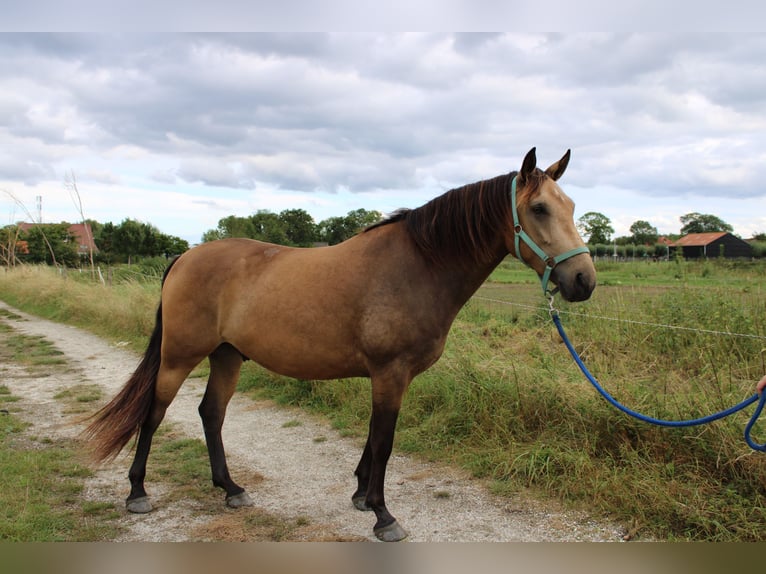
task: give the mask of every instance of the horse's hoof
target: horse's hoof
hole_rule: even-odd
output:
[[[384,527],[378,529],[374,529],[375,536],[380,540],[384,542],[396,542],[405,539],[408,535],[406,531],[395,521],[394,522]]]
[[[144,496],[138,498],[126,500],[126,507],[129,512],[134,513],[140,514],[149,513],[153,508],[149,499],[148,496]]]
[[[226,500],[226,504],[231,508],[238,508],[245,507],[254,506],[254,503],[246,491],[241,492],[241,493],[227,497]]]
[[[360,497],[356,497],[352,498],[352,502],[354,506],[357,510],[364,511],[370,511],[373,509],[366,503],[366,499],[365,495]]]

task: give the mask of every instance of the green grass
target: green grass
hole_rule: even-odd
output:
[[[114,536],[116,528],[109,523],[115,515],[102,509],[96,510],[91,503],[84,502],[81,497],[84,479],[91,476],[91,470],[79,460],[79,451],[76,445],[66,440],[37,443],[24,436],[28,425],[12,414],[2,414],[0,418],[0,474],[3,484],[0,490],[0,540],[32,542],[47,541],[90,541],[105,540]]]
[[[583,379],[551,324],[537,279],[519,263],[504,262],[457,317],[441,360],[412,383],[398,423],[396,449],[457,465],[488,481],[494,491],[505,496],[523,490],[596,512],[634,526],[640,533],[672,540],[766,541],[766,456],[749,451],[741,436],[749,412],[697,429],[661,429],[628,418],[607,405]],[[592,372],[620,400],[632,408],[660,418],[694,418],[734,404],[753,393],[755,383],[766,370],[766,294],[761,286],[766,263],[715,261],[597,263],[599,286],[589,302],[572,305],[556,300],[567,332]],[[365,437],[370,413],[369,381],[362,379],[322,382],[293,380],[275,375],[247,362],[238,389],[255,398],[269,398],[281,404],[297,405],[325,415],[343,435]],[[142,350],[154,317],[156,286],[144,286],[152,297],[134,297],[134,310],[144,317],[124,320],[125,325],[144,325],[132,333],[111,334],[112,338],[136,340]],[[0,297],[26,309],[53,305],[40,301],[34,286],[25,295],[19,281],[0,281]],[[122,305],[123,290],[89,286],[91,296],[116,302],[99,304],[105,309]],[[201,445],[188,445],[200,466],[192,480],[207,484],[209,471]],[[72,281],[47,278],[50,293],[64,292]],[[756,440],[766,440],[766,423],[760,422],[753,433]],[[57,318],[79,316],[75,305],[67,311],[55,310]],[[715,334],[706,331],[742,333],[752,337]],[[53,307],[71,299],[59,297]],[[175,458],[167,468],[177,470]]]
[[[19,409],[1,408],[0,413],[0,476],[3,482],[0,491],[0,541],[90,541],[105,540],[113,537],[117,529],[110,520],[116,516],[103,509],[98,509],[81,498],[84,480],[93,474],[82,460],[79,445],[73,441],[30,436],[32,426],[19,418]],[[65,363],[58,352],[44,339],[15,334],[12,329],[3,329],[0,335],[0,360],[24,365],[38,376],[45,369],[58,369]],[[0,404],[4,407],[20,401],[6,385],[0,385]],[[46,360],[45,353],[50,353],[54,360]]]
[[[223,491],[214,487],[212,483],[210,465],[207,450],[203,440],[188,438],[178,436],[171,424],[166,423],[161,425],[156,434],[146,481],[150,489],[152,484],[164,483],[172,486],[163,496],[163,501],[167,503],[183,500],[193,500],[207,503],[210,509],[220,509],[224,496]]]
[[[54,395],[54,399],[60,400],[66,403],[66,407],[62,410],[66,414],[89,414],[93,412],[94,408],[91,403],[100,400],[103,395],[101,387],[94,384],[77,384],[61,390]]]
[[[19,397],[12,395],[10,389],[5,385],[0,385],[0,403],[8,403],[17,402],[19,399]]]
[[[99,400],[103,394],[101,389],[98,385],[86,384],[80,384],[68,388],[58,392],[54,396],[55,399],[64,399],[80,403],[90,403]]]
[[[43,367],[67,364],[62,352],[55,348],[51,342],[40,336],[32,336],[19,333],[8,336],[5,342],[6,347],[10,352],[10,357],[13,361],[29,367]]]

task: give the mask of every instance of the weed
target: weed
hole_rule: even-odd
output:
[[[10,389],[5,385],[0,385],[0,403],[10,403],[19,401],[21,398],[11,394]]]
[[[297,420],[292,420],[285,422],[282,426],[282,428],[292,428],[301,426],[303,424],[301,421]]]
[[[81,413],[88,412],[91,408],[88,404],[100,400],[103,396],[103,391],[99,385],[89,384],[78,384],[62,390],[54,395],[54,399],[65,401],[68,405],[64,412],[68,414]]]

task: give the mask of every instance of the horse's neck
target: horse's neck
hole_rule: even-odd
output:
[[[456,266],[444,268],[438,271],[440,278],[439,284],[445,289],[444,297],[447,297],[457,310],[463,307],[466,303],[484,283],[492,272],[503,260],[508,253],[505,249],[499,247],[494,260],[484,263],[479,263],[469,269]]]

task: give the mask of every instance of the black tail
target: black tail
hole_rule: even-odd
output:
[[[162,302],[157,309],[155,326],[144,355],[137,368],[117,395],[106,405],[93,415],[94,419],[84,431],[83,435],[92,446],[94,459],[101,461],[114,458],[138,431],[148,415],[154,399],[154,393],[161,360],[162,327]],[[177,258],[170,263],[162,279],[163,284]]]

